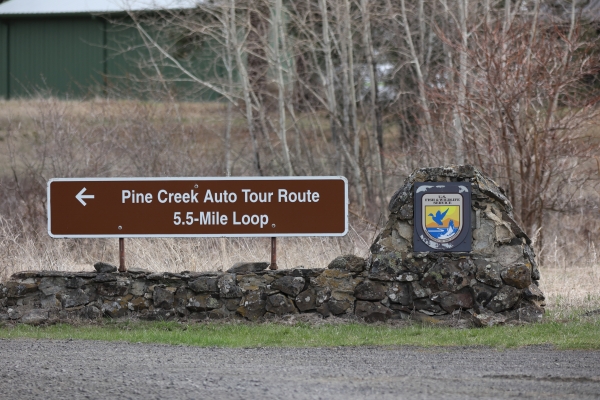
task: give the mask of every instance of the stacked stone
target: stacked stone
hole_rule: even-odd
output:
[[[318,313],[325,317],[332,315],[352,316],[355,302],[354,291],[360,280],[354,277],[365,270],[365,259],[353,256],[339,257],[332,262],[331,269],[308,269],[300,268],[276,271],[266,270],[268,263],[239,263],[226,272],[209,272],[155,273],[139,269],[131,269],[125,273],[118,273],[116,267],[103,263],[96,263],[96,272],[29,271],[14,274],[6,284],[0,284],[0,320],[37,324],[77,318],[96,319],[103,317],[118,318],[135,318],[151,320],[198,320],[232,318],[255,320],[308,312]]]
[[[461,311],[468,311],[478,324],[489,325],[518,320],[531,322],[540,320],[544,311],[544,296],[539,287],[540,276],[530,239],[515,221],[510,203],[501,188],[474,167],[467,165],[418,169],[407,178],[404,185],[393,195],[389,205],[390,215],[386,225],[373,244],[368,265],[368,274],[364,283],[382,286],[387,296],[367,306],[357,303],[357,316],[362,308],[378,307],[384,318],[400,314],[426,315],[430,318],[444,319]],[[415,182],[470,182],[472,186],[472,223],[473,232],[472,251],[468,253],[432,252],[419,253],[413,251],[413,198]]]

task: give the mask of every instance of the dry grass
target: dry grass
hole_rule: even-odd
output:
[[[541,287],[546,296],[547,309],[552,318],[560,319],[569,318],[580,313],[584,314],[590,312],[600,310],[600,263],[596,262],[574,267],[567,270],[553,266],[541,269]]]
[[[551,251],[543,257],[544,263],[541,268],[541,287],[546,296],[547,308],[553,317],[559,319],[568,318],[581,313],[600,312],[600,259],[594,243],[577,242],[576,238],[569,243],[562,246],[558,245],[558,237],[556,237],[552,244],[547,246]]]
[[[130,268],[142,268],[157,272],[206,271],[220,271],[229,269],[234,263],[242,261],[270,262],[270,238],[239,238],[153,239],[125,239],[126,265]],[[99,260],[118,265],[118,243],[116,239],[53,239],[44,235],[33,237],[25,237],[20,234],[16,225],[4,219],[0,219],[0,281],[6,280],[13,273],[24,270],[59,270],[70,271],[93,270],[92,265]],[[366,257],[368,253],[369,242],[374,238],[368,236],[374,231],[363,228],[359,233],[353,225],[346,237],[315,237],[277,238],[277,262],[280,269],[288,269],[300,267],[309,268],[324,268],[336,257],[342,254],[354,254]]]

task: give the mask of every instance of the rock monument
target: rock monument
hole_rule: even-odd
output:
[[[387,298],[381,302],[386,308],[408,314],[417,311],[432,317],[453,314],[460,310],[470,312],[479,323],[487,325],[511,320],[538,321],[543,316],[544,297],[539,287],[540,276],[530,239],[513,218],[512,206],[500,187],[471,165],[425,168],[414,171],[406,180],[403,186],[393,195],[389,205],[390,214],[385,226],[371,247],[366,279],[375,282],[393,282],[387,290]],[[413,252],[415,214],[420,211],[414,209],[415,184],[421,182],[467,182],[471,184],[471,217],[472,239],[470,252]]]

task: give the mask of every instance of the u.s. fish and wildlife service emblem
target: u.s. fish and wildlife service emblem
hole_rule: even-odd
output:
[[[467,182],[442,183],[438,182],[427,182],[423,183],[415,183],[414,204],[415,215],[414,228],[414,250],[419,252],[430,251],[462,252],[471,251],[471,242],[472,238],[470,222],[471,218],[471,184]]]

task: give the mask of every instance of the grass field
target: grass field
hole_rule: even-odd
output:
[[[0,339],[28,338],[33,339],[73,339],[154,343],[175,345],[230,347],[320,347],[343,346],[448,346],[488,346],[498,348],[510,348],[531,345],[552,345],[559,349],[600,349],[600,319],[596,317],[585,317],[580,319],[560,322],[556,321],[520,326],[504,326],[476,329],[463,329],[436,327],[418,324],[408,324],[404,326],[368,325],[354,323],[313,325],[300,323],[290,325],[270,323],[258,324],[234,323],[182,324],[170,322],[133,322],[75,326],[61,324],[45,327],[35,327],[24,325],[13,327],[0,327]]]

